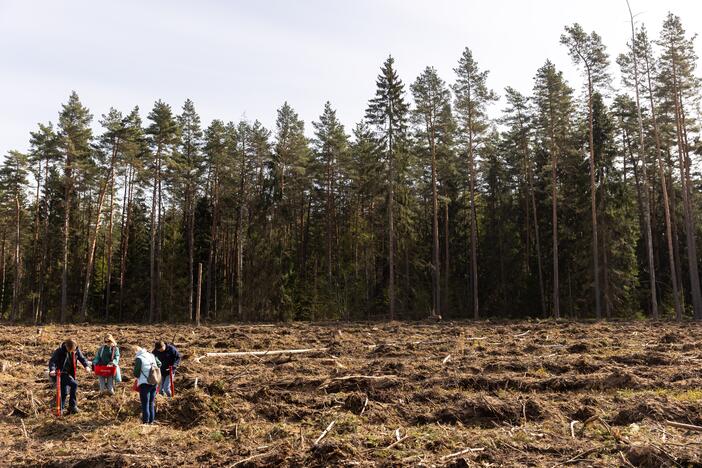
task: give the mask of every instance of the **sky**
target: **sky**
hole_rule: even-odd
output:
[[[488,85],[500,95],[507,85],[529,94],[535,72],[548,58],[563,70],[573,87],[581,87],[582,79],[558,40],[565,26],[577,21],[588,31],[595,30],[603,37],[616,72],[615,56],[625,51],[630,34],[629,18],[625,0],[258,0],[238,1],[122,0],[109,2],[93,0],[0,0],[0,157],[12,149],[27,151],[29,134],[40,122],[57,121],[58,111],[73,89],[94,115],[94,127],[111,106],[126,113],[138,104],[144,118],[158,98],[170,104],[178,114],[186,98],[193,100],[205,126],[215,118],[224,120],[257,119],[273,130],[277,109],[287,100],[305,122],[308,135],[328,99],[349,132],[363,116],[368,100],[374,95],[375,79],[384,60],[392,53],[399,74],[407,88],[426,66],[434,66],[448,84],[455,80],[454,68],[465,46],[470,48],[481,69],[489,70]],[[687,0],[630,0],[637,21],[646,25],[651,36],[656,38],[668,10],[680,16],[689,34],[701,32],[702,2]]]

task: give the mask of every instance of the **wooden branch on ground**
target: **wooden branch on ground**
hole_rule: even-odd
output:
[[[441,461],[445,461],[454,458],[458,457],[462,455],[470,453],[481,452],[485,450],[483,446],[478,448],[467,448],[457,452],[447,455],[444,456],[440,458]]]
[[[319,353],[328,351],[328,348],[309,348],[307,349],[274,350],[270,351],[249,351],[227,352],[211,352],[207,353],[203,356],[194,359],[199,362],[202,359],[206,357],[232,357],[253,356],[258,357],[285,354]]]
[[[693,431],[702,432],[702,426],[699,426],[690,424],[682,423],[666,420],[665,423],[666,424],[670,426]]]
[[[267,455],[271,453],[270,451],[254,455],[241,460],[233,464],[232,467],[234,467],[243,464],[247,462],[263,456]]]
[[[405,435],[399,439],[382,449],[383,450],[389,450],[400,444],[405,441],[405,440],[410,439],[414,436],[411,435]]]
[[[21,423],[23,432],[23,434],[26,440],[29,440],[29,438],[26,426],[24,420],[25,419],[21,419]]]
[[[362,408],[359,414],[359,416],[362,416],[364,412],[365,411],[368,404],[368,397],[366,397]]]
[[[445,365],[451,358],[451,354],[448,354],[442,361],[442,365]]]
[[[575,435],[574,428],[575,424],[579,423],[581,421],[576,420],[572,420],[570,424],[570,429],[572,438],[574,439],[576,438]]]
[[[334,426],[336,422],[334,419],[320,435],[315,441],[313,445],[317,445],[329,432]]]
[[[398,376],[396,375],[349,375],[347,376],[337,377],[330,380],[335,381],[341,381],[355,379],[380,380],[391,379],[398,378]]]
[[[601,448],[595,447],[579,453],[573,457],[569,459],[557,464],[552,466],[551,468],[556,468],[560,466],[565,465],[576,462],[586,460],[581,457],[585,457],[597,451]]]

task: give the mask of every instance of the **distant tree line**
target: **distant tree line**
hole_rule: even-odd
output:
[[[60,110],[57,123],[40,124],[31,134],[28,154],[10,150],[0,168],[0,317],[22,321],[190,321],[195,312],[198,265],[202,265],[201,307],[203,318],[214,321],[365,319],[370,318],[413,319],[437,315],[454,318],[520,317],[633,317],[702,319],[698,253],[701,183],[696,157],[702,155],[700,124],[700,86],[693,43],[677,16],[669,14],[656,41],[631,21],[632,38],[626,53],[616,58],[623,82],[613,84],[610,59],[600,37],[576,24],[566,27],[560,40],[582,73],[582,82],[570,85],[550,60],[534,73],[533,88],[527,95],[506,87],[501,118],[492,120],[486,110],[498,97],[468,47],[457,61],[453,83],[447,83],[429,66],[406,88],[391,56],[382,66],[364,119],[347,132],[328,102],[307,138],[303,121],[286,101],[278,111],[274,130],[267,129],[259,122],[214,120],[205,127],[190,99],[178,110],[158,100],[143,121],[138,107],[124,114],[113,108],[99,118],[99,134],[92,132],[94,117],[73,92]]]

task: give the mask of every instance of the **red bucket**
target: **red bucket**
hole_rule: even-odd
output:
[[[116,366],[96,365],[94,367],[94,375],[102,377],[114,377],[116,373]]]

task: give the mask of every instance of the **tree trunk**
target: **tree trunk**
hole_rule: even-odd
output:
[[[389,310],[389,317],[391,321],[395,319],[395,309],[394,254],[394,218],[393,214],[394,208],[394,165],[393,142],[392,121],[389,126],[389,132],[388,137],[389,141],[388,168],[388,233],[388,257],[389,269],[388,288]]]
[[[123,207],[120,248],[121,252],[120,265],[119,292],[119,299],[118,320],[123,320],[123,310],[124,290],[126,274],[126,265],[129,242],[129,229],[131,217],[131,207],[133,188],[134,167],[129,166],[127,175],[125,175],[125,189]]]
[[[20,298],[21,264],[21,248],[21,214],[19,193],[17,191],[14,196],[15,206],[15,248],[14,256],[15,256],[13,292],[11,320],[15,320],[19,319]]]
[[[529,205],[530,202],[533,215],[533,219],[536,249],[538,278],[541,309],[542,315],[546,316],[546,305],[544,287],[542,264],[540,238],[540,232],[534,188],[533,177],[530,154],[529,143],[525,138],[522,143],[525,160],[525,169],[526,173],[528,194],[525,208],[528,219]],[[520,114],[519,119],[520,132],[524,131],[523,126],[522,117]],[[529,224],[527,221],[527,233],[529,230]],[[529,262],[529,256],[527,253],[527,265]],[[555,186],[555,174],[554,176],[554,188]],[[529,242],[527,239],[527,247]]]
[[[161,149],[159,145],[156,153],[152,194],[151,220],[150,227],[150,296],[148,320],[150,323],[153,322],[155,316],[157,287],[158,278],[157,277],[156,257],[157,243],[157,224],[158,208],[159,204],[158,199],[159,192],[158,187],[160,173],[159,169],[160,163],[160,153]]]
[[[688,268],[690,279],[693,308],[695,321],[702,319],[702,295],[700,291],[699,276],[697,264],[697,260],[695,232],[691,201],[690,200],[690,184],[687,166],[687,151],[685,147],[683,133],[683,120],[680,95],[678,88],[676,68],[674,64],[673,69],[673,82],[674,104],[677,143],[678,149],[678,160],[681,182],[681,187],[683,199],[684,226],[685,228],[688,263]]]
[[[47,195],[44,199],[44,207],[45,209],[43,225],[43,235],[41,243],[42,252],[41,257],[39,277],[39,285],[37,303],[37,322],[41,322],[42,318],[42,311],[46,309],[46,301],[44,294],[45,285],[48,274],[48,249],[49,227],[49,201]],[[44,167],[45,171],[44,181],[47,181],[49,173],[48,171],[49,167],[47,159]],[[2,310],[0,307],[0,314]]]
[[[61,285],[60,323],[64,323],[67,317],[68,297],[68,287],[67,283],[68,279],[69,240],[70,234],[70,215],[71,199],[72,177],[71,157],[67,152],[65,166],[65,179],[63,232],[62,247],[62,262]]]
[[[470,223],[471,249],[470,253],[471,271],[472,286],[473,306],[473,317],[476,321],[480,318],[479,307],[478,284],[477,255],[477,220],[475,202],[475,193],[476,177],[475,164],[473,150],[473,131],[471,114],[469,111],[468,118],[468,153],[469,175],[470,207]],[[469,108],[473,106],[470,102]]]
[[[437,188],[436,165],[436,149],[434,124],[432,124],[430,132],[431,136],[430,141],[432,162],[431,163],[432,204],[432,226],[433,248],[433,264],[432,268],[433,290],[433,297],[434,301],[433,306],[432,315],[439,315],[441,312],[440,267],[439,224],[438,219],[439,208]]]
[[[627,5],[629,9],[631,29],[632,41],[631,45],[634,68],[635,94],[639,135],[639,149],[642,166],[643,199],[644,225],[644,233],[649,271],[651,316],[653,320],[658,320],[659,316],[657,302],[656,281],[651,222],[646,156],[642,114],[641,112],[639,86],[638,61],[636,56],[634,18],[627,0]]]
[[[95,225],[93,233],[89,235],[89,245],[86,266],[85,277],[83,289],[83,294],[81,306],[81,316],[84,321],[87,321],[88,317],[88,300],[92,274],[95,253],[102,214],[102,209],[108,185],[109,185],[109,177],[103,184],[100,190],[98,198],[96,213]]]
[[[554,319],[560,319],[560,299],[559,276],[558,226],[557,209],[558,204],[557,193],[557,168],[559,148],[556,142],[554,124],[554,104],[550,100],[549,105],[550,116],[549,131],[551,150],[551,194],[552,228],[552,244],[553,296],[552,300],[553,304],[553,309],[552,314]],[[573,312],[571,307],[571,313]]]
[[[106,272],[105,309],[105,318],[109,319],[109,313],[111,294],[112,262],[113,236],[114,214],[114,198],[115,176],[115,167],[116,150],[114,150],[110,166],[110,180],[109,189],[110,195],[107,240],[107,251],[106,255],[107,259]]]
[[[599,276],[598,228],[597,223],[596,195],[595,164],[593,118],[593,93],[591,76],[588,68],[588,124],[589,128],[590,176],[591,203],[592,225],[593,272],[594,280],[595,310],[595,315],[598,320],[602,318],[601,307],[601,300]]]
[[[6,274],[6,257],[5,253],[6,241],[6,232],[7,231],[3,230],[2,237],[2,241],[0,249],[1,276],[0,293],[0,317],[2,317],[4,313],[5,303],[5,296]]]
[[[448,311],[449,278],[449,261],[450,255],[449,232],[449,199],[447,194],[446,197],[444,212],[444,284],[443,292],[444,296],[442,304],[444,308],[444,314]]]
[[[216,171],[213,172],[212,191],[212,219],[210,229],[210,243],[208,251],[208,257],[206,271],[206,280],[204,304],[204,314],[208,321],[212,319],[210,311],[210,299],[212,295],[215,255],[215,251],[217,239],[217,223],[218,201],[218,177]]]
[[[187,223],[188,261],[188,310],[187,315],[190,321],[194,320],[194,311],[193,307],[194,301],[194,236],[194,191],[191,184],[190,181],[187,191]]]
[[[32,291],[31,312],[35,325],[39,322],[39,302],[38,279],[41,274],[39,254],[40,245],[39,232],[41,220],[40,211],[41,168],[41,160],[39,160],[37,171],[37,183],[35,199],[35,211],[33,227],[32,254],[33,264],[31,270],[31,285],[30,290]]]

